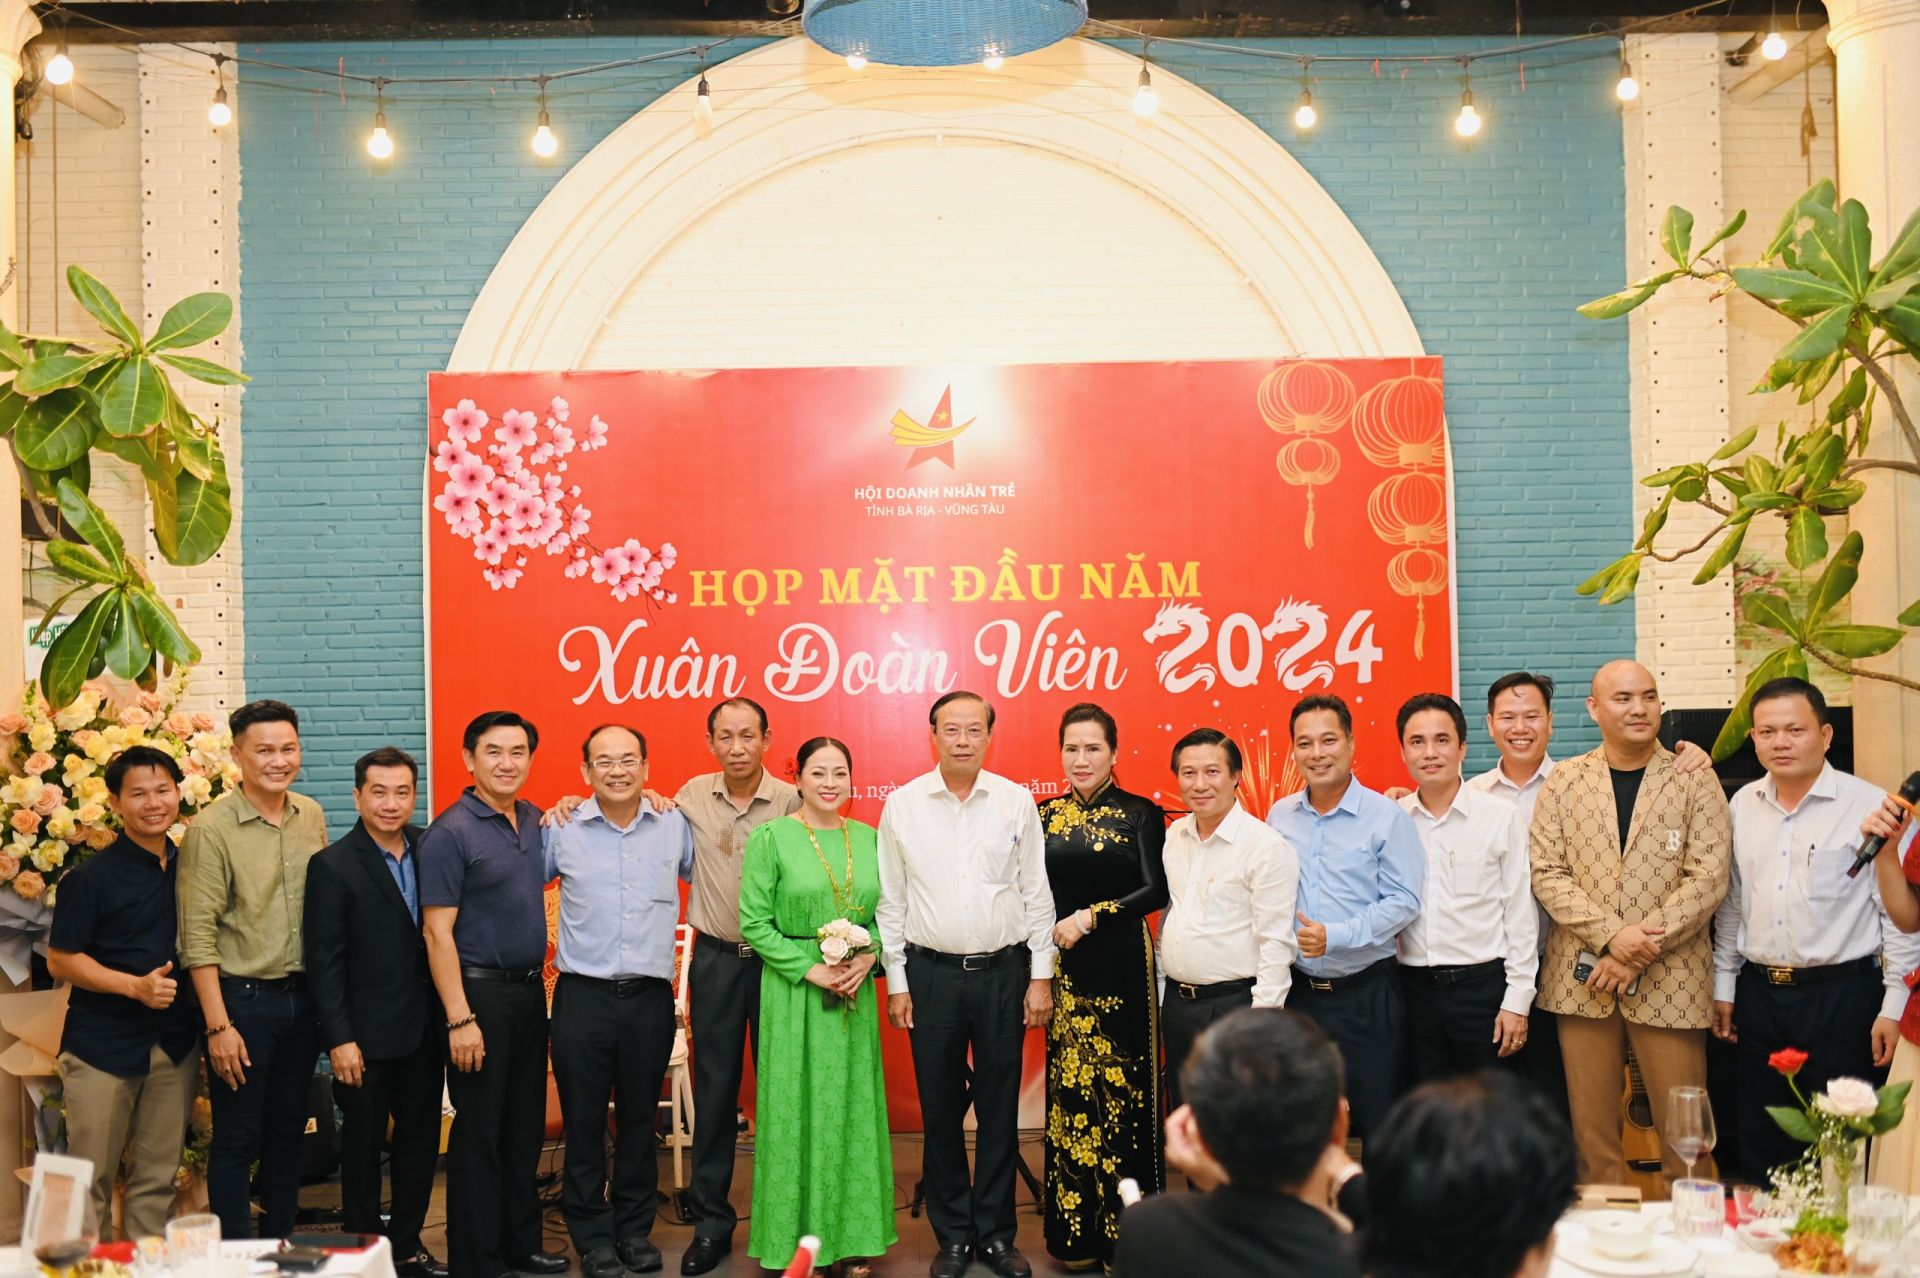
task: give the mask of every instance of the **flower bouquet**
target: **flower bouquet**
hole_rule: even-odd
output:
[[[859,956],[878,951],[868,929],[845,918],[838,918],[820,927],[816,934],[823,963],[831,967],[837,967]],[[830,991],[823,991],[830,1008],[837,1003],[845,1012],[851,1005],[851,1000],[842,998]]]
[[[1784,1269],[1836,1272],[1831,1266],[1843,1252],[1848,1222],[1848,1200],[1864,1139],[1889,1132],[1901,1123],[1910,1083],[1893,1084],[1876,1089],[1864,1079],[1836,1077],[1810,1099],[1801,1092],[1796,1077],[1809,1058],[1806,1052],[1789,1048],[1772,1053],[1768,1065],[1785,1077],[1800,1106],[1768,1106],[1767,1112],[1784,1133],[1808,1145],[1800,1159],[1772,1170],[1772,1199],[1795,1220],[1776,1258]]]

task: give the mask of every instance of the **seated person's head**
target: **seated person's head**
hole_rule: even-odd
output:
[[[1403,1097],[1383,1119],[1379,1136],[1368,1141],[1364,1153],[1370,1218],[1384,1227],[1368,1230],[1363,1241],[1363,1268],[1370,1278],[1543,1278],[1551,1263],[1554,1226],[1575,1201],[1576,1159],[1574,1143],[1565,1122],[1528,1085],[1503,1073],[1489,1072],[1424,1086]]]
[[[1309,1178],[1329,1144],[1345,1142],[1347,1123],[1343,1094],[1343,1066],[1338,1049],[1320,1028],[1300,1014],[1277,1008],[1246,1008],[1225,1017],[1200,1036],[1181,1072],[1181,1087],[1206,1148],[1236,1186],[1279,1192],[1293,1191]]]

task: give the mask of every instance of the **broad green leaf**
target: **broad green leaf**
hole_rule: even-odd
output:
[[[1822,359],[1837,351],[1845,339],[1852,314],[1851,306],[1835,306],[1806,327],[1777,354],[1780,359],[1803,361]]]
[[[1878,1089],[1876,1111],[1872,1118],[1874,1134],[1884,1134],[1898,1125],[1904,1115],[1906,1100],[1912,1085],[1909,1081],[1884,1086]]]
[[[1807,595],[1807,618],[1810,625],[1817,625],[1856,585],[1864,544],[1861,532],[1850,530]]]
[[[92,397],[77,389],[69,388],[51,392],[35,400],[22,411],[14,435],[14,447],[22,462],[32,468],[44,471],[62,470],[87,452],[101,428]]]
[[[67,272],[67,278],[70,289],[86,310],[112,335],[133,349],[139,350],[142,338],[137,327],[111,292],[101,282],[77,265],[69,265]]]
[[[55,571],[71,580],[104,585],[112,585],[121,583],[121,575],[116,573],[94,552],[86,547],[62,540],[53,540],[46,543],[46,552],[50,563]]]
[[[1661,241],[1664,249],[1677,266],[1684,269],[1689,266],[1691,259],[1689,253],[1694,219],[1692,214],[1678,205],[1669,207],[1663,219],[1661,230]]]
[[[1856,300],[1845,287],[1804,270],[1770,267],[1742,267],[1733,269],[1734,279],[1741,289],[1756,297],[1781,302],[1802,302],[1822,307],[1851,304]]]
[[[183,468],[203,481],[213,480],[216,473],[216,464],[213,454],[218,444],[210,437],[189,437],[175,440],[176,455]]]
[[[162,354],[157,358],[200,382],[218,385],[231,385],[247,383],[251,380],[247,375],[214,362],[194,357],[168,354]]]
[[[1829,650],[1849,659],[1865,658],[1882,654],[1897,646],[1905,637],[1906,632],[1900,628],[1862,624],[1843,624],[1823,627],[1814,631],[1809,637],[1813,645]]]
[[[1920,297],[1910,293],[1894,306],[1881,311],[1880,316],[1884,323],[1896,333],[1911,350],[1920,351]]]
[[[1755,495],[1776,490],[1780,487],[1778,480],[1779,471],[1769,458],[1756,454],[1748,457],[1745,463],[1744,470],[1750,489]]]
[[[1766,1111],[1785,1134],[1793,1140],[1810,1145],[1817,1139],[1817,1133],[1803,1111],[1793,1106],[1767,1106]]]
[[[1629,554],[1607,566],[1576,587],[1576,593],[1582,595],[1590,595],[1605,589],[1626,566],[1629,562],[1638,558],[1637,554]]]
[[[1586,303],[1576,308],[1579,314],[1590,319],[1605,320],[1619,317],[1637,308],[1651,298],[1667,280],[1656,277],[1657,282],[1630,285],[1614,294]]]
[[[1916,599],[1916,601],[1901,612],[1896,619],[1902,625],[1912,627],[1920,627],[1920,599]]]
[[[1920,209],[1910,215],[1894,239],[1888,253],[1874,273],[1870,283],[1874,287],[1920,269]]]
[[[125,438],[118,438],[104,433],[95,440],[95,448],[112,454],[138,467],[147,479],[165,478],[168,473],[153,450],[151,434]]]
[[[1682,503],[1691,503],[1699,501],[1704,495],[1707,487],[1707,480],[1699,474],[1691,474],[1681,480],[1673,486],[1672,493],[1674,499]]]
[[[1826,557],[1828,547],[1824,521],[1816,510],[1808,506],[1799,506],[1789,519],[1786,553],[1789,563],[1795,568],[1804,569]]]
[[[1752,727],[1751,698],[1759,688],[1772,679],[1787,676],[1806,677],[1807,671],[1804,655],[1798,643],[1790,643],[1766,655],[1751,673],[1714,744],[1711,752],[1716,761],[1724,760],[1744,743]]]
[[[150,588],[132,590],[131,602],[147,639],[155,650],[176,664],[192,664],[200,660],[201,652],[180,626],[172,611]]]
[[[1801,630],[1800,620],[1793,614],[1790,601],[1785,595],[1769,591],[1750,591],[1740,599],[1742,611],[1747,620],[1763,628],[1778,631],[1791,637],[1797,637]]]
[[[0,438],[4,438],[12,433],[21,416],[32,401],[13,392],[10,388],[0,389]]]
[[[117,530],[101,509],[86,494],[70,484],[64,484],[59,487],[58,502],[63,519],[91,546],[101,554],[109,566],[119,575],[127,573],[127,559],[123,540]]]
[[[1867,490],[1864,481],[1843,479],[1832,482],[1819,494],[1817,506],[1824,513],[1832,513],[1847,509],[1863,498]]]
[[[58,389],[77,385],[95,368],[115,357],[106,352],[86,355],[57,354],[34,359],[16,374],[12,385],[16,393],[30,397],[37,397]]]
[[[189,296],[172,306],[163,316],[153,336],[145,345],[152,352],[181,349],[197,345],[219,335],[230,324],[233,311],[233,299],[222,293],[206,292]]]
[[[1816,206],[1803,211],[1803,226],[1794,243],[1797,266],[1836,283],[1845,283],[1838,257],[1841,233],[1839,216],[1833,209]]]
[[[1867,379],[1864,367],[1856,367],[1841,389],[1829,404],[1825,420],[1831,424],[1838,424],[1863,404],[1867,393]]]
[[[1831,211],[1835,197],[1835,188],[1831,179],[1823,179],[1807,190],[1785,211],[1765,254],[1768,259],[1779,255],[1795,237],[1801,219],[1821,207]]]
[[[1739,499],[1740,505],[1744,508],[1755,510],[1768,510],[1784,508],[1795,504],[1797,499],[1792,494],[1776,491],[1750,492]]]
[[[1710,462],[1717,462],[1730,459],[1750,446],[1757,436],[1759,426],[1755,425],[1730,440],[1712,455]]]
[[[24,366],[31,358],[19,336],[4,324],[0,322],[0,369],[17,369]]]
[[[1840,206],[1834,254],[1839,276],[1858,300],[1865,297],[1871,275],[1871,232],[1867,211],[1858,200],[1848,199]]]
[[[1645,516],[1640,536],[1635,545],[1636,550],[1649,547],[1667,520],[1675,495],[1670,488],[1660,501]]]
[[[1743,473],[1729,468],[1713,471],[1713,478],[1736,499],[1743,497],[1751,491]]]
[[[142,631],[138,618],[130,601],[128,591],[124,588],[110,592],[115,604],[110,605],[111,616],[104,646],[107,668],[123,679],[134,680],[144,672],[153,660],[153,649]]]
[[[1818,496],[1837,475],[1845,459],[1845,443],[1837,434],[1828,433],[1816,444],[1808,461],[1803,492],[1809,500],[1817,500]]]
[[[1746,522],[1733,527],[1704,563],[1693,580],[1694,585],[1705,584],[1727,568],[1739,552],[1748,528]]]
[[[1599,599],[1600,605],[1611,605],[1631,597],[1636,587],[1643,560],[1641,555],[1636,554],[1629,557],[1625,565]]]
[[[167,389],[164,377],[151,361],[142,356],[126,360],[100,397],[100,409],[106,433],[123,438],[145,434],[160,419],[167,406]]]
[[[154,494],[154,529],[156,544],[169,562],[187,567],[208,561],[223,543],[232,521],[232,505],[223,467],[210,482],[184,469],[176,476],[164,500],[160,495],[167,485],[149,485]]]
[[[1644,486],[1657,488],[1671,486],[1693,468],[1688,465],[1678,465],[1642,478],[1639,482]]]
[[[1766,375],[1750,389],[1749,394],[1761,394],[1774,392],[1793,382],[1800,367],[1796,364],[1775,358],[1770,364]]]
[[[110,604],[117,592],[107,591],[95,596],[52,642],[45,655],[40,678],[41,687],[49,702],[56,706],[68,705],[78,694],[81,686],[95,668],[94,664],[111,618]]]
[[[1894,278],[1883,284],[1869,289],[1862,300],[1869,309],[1882,310],[1891,307],[1920,283],[1920,272]]]
[[[1746,210],[1742,209],[1737,212],[1719,231],[1694,254],[1695,260],[1735,234],[1743,227],[1747,216]]]

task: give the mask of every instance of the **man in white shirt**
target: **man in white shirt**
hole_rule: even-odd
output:
[[[1196,1039],[1210,1025],[1242,1007],[1281,1007],[1290,989],[1298,857],[1285,838],[1242,808],[1235,797],[1244,759],[1236,742],[1216,729],[1202,728],[1188,733],[1173,746],[1172,767],[1182,798],[1191,811],[1169,827],[1163,855],[1170,890],[1160,936],[1162,970],[1166,977],[1161,1020],[1170,1111],[1179,1107],[1178,1075]]]
[[[930,1267],[931,1278],[960,1278],[975,1254],[1002,1278],[1029,1278],[1031,1267],[1015,1248],[1014,1184],[1024,1032],[1047,1024],[1052,1008],[1054,905],[1045,870],[1043,833],[1033,795],[1021,785],[984,770],[994,721],[993,707],[976,693],[955,690],[934,702],[929,718],[938,768],[899,787],[886,801],[877,835],[881,890],[875,918],[885,951],[889,1020],[909,1033],[924,1130],[924,1174],[928,1216],[940,1247]],[[963,1122],[970,1095],[976,1118],[976,1174],[969,1176]]]
[[[1847,877],[1861,839],[1861,825],[1887,798],[1878,787],[1832,767],[1825,758],[1833,736],[1824,695],[1809,681],[1788,677],[1764,683],[1751,699],[1751,739],[1767,776],[1742,788],[1732,800],[1733,864],[1729,893],[1715,914],[1713,1033],[1735,1046],[1740,1173],[1761,1184],[1770,1168],[1798,1157],[1805,1146],[1780,1131],[1763,1106],[1797,1104],[1784,1079],[1767,1065],[1768,1054],[1789,1046],[1809,1053],[1797,1080],[1804,1094],[1821,1089],[1835,1076],[1873,1077],[1891,1063],[1908,994],[1902,977],[1915,965],[1916,941],[1899,933],[1881,904],[1872,876]]]
[[[1399,971],[1404,991],[1409,1048],[1416,1083],[1435,1081],[1510,1060],[1526,1043],[1539,963],[1537,907],[1532,895],[1526,835],[1515,805],[1462,784],[1467,718],[1453,698],[1431,693],[1413,696],[1399,710],[1396,721],[1406,767],[1417,788],[1399,802],[1411,818],[1428,860],[1419,916],[1399,935]]]

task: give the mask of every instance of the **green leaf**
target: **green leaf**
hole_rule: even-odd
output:
[[[1694,219],[1690,212],[1674,204],[1668,208],[1663,219],[1661,230],[1661,244],[1676,265],[1684,269],[1690,265],[1689,252]]]
[[[132,680],[138,678],[153,661],[153,649],[141,629],[138,618],[129,599],[129,592],[123,588],[109,593],[115,602],[110,607],[111,615],[104,648],[108,669],[122,678]]]
[[[37,358],[21,369],[15,376],[13,387],[16,393],[30,397],[37,397],[58,389],[74,386],[81,382],[90,371],[114,358],[110,353],[84,355],[54,355]]]
[[[1807,464],[1803,493],[1808,500],[1817,500],[1818,496],[1837,475],[1845,459],[1845,443],[1837,434],[1828,433],[1824,435],[1814,447]]]
[[[1857,583],[1859,566],[1863,552],[1863,537],[1859,531],[1849,531],[1807,595],[1807,620],[1810,625],[1818,625],[1842,599],[1848,595]]]
[[[1864,367],[1856,367],[1842,388],[1828,405],[1826,420],[1829,424],[1838,424],[1863,404],[1867,393],[1867,379]]]
[[[1870,310],[1883,310],[1892,306],[1914,289],[1915,285],[1920,283],[1920,272],[1894,278],[1876,287],[1869,288],[1862,300]]]
[[[1743,227],[1747,217],[1746,210],[1742,209],[1737,212],[1717,233],[1694,254],[1694,260],[1698,259],[1713,248],[1738,232]]]
[[[1747,620],[1763,628],[1778,631],[1791,637],[1797,637],[1801,630],[1800,620],[1794,616],[1790,601],[1785,595],[1769,591],[1750,591],[1740,599],[1742,611]]]
[[[1600,605],[1610,605],[1623,601],[1632,595],[1636,587],[1642,564],[1642,555],[1635,554],[1630,557],[1599,600]]]
[[[1841,280],[1850,290],[1856,300],[1865,299],[1871,274],[1871,233],[1867,211],[1858,200],[1848,199],[1840,206],[1833,251],[1834,260]]]
[[[1897,1126],[1902,1118],[1907,1098],[1912,1086],[1911,1081],[1885,1085],[1878,1089],[1876,1110],[1872,1118],[1874,1134],[1883,1134]]]
[[[175,438],[176,454],[183,468],[201,480],[208,481],[214,479],[216,472],[216,462],[213,455],[218,443],[210,437],[190,437],[183,439]]]
[[[219,550],[231,525],[233,511],[223,464],[210,482],[185,469],[175,476],[170,489],[166,484],[149,485],[154,498],[154,530],[156,543],[164,556],[173,564],[189,566],[205,562]]]
[[[1732,529],[1703,564],[1693,580],[1694,585],[1705,584],[1727,568],[1739,551],[1748,527],[1747,523],[1742,523]]]
[[[167,405],[167,389],[164,377],[152,362],[143,357],[127,359],[99,398],[104,427],[109,435],[125,438],[145,434],[159,420]]]
[[[1920,627],[1920,599],[1916,599],[1916,601],[1901,612],[1896,619],[1902,626]]]
[[[116,573],[94,552],[82,546],[63,540],[53,540],[46,543],[46,551],[50,563],[54,570],[68,579],[88,583],[107,585],[120,584],[122,575]]]
[[[1642,486],[1655,487],[1666,487],[1672,485],[1693,468],[1688,465],[1678,465],[1640,479]]]
[[[185,633],[170,608],[149,588],[132,590],[130,598],[137,617],[152,648],[176,664],[190,665],[200,660],[201,652]]]
[[[109,611],[110,602],[118,592],[108,591],[95,596],[72,622],[53,640],[46,653],[40,677],[41,687],[51,705],[64,706],[71,702],[90,673],[113,613]]]
[[[1782,508],[1796,504],[1797,499],[1792,494],[1776,491],[1750,492],[1739,499],[1741,507],[1753,510],[1770,510]]]
[[[1631,560],[1637,559],[1638,555],[1630,554],[1613,562],[1576,587],[1576,593],[1584,596],[1604,590]]]
[[[1910,349],[1920,351],[1920,297],[1910,293],[1893,307],[1881,309],[1880,316],[1883,322],[1899,336]]]
[[[1865,658],[1882,654],[1894,648],[1904,639],[1906,632],[1900,628],[1863,624],[1845,624],[1823,627],[1816,630],[1808,637],[1812,644],[1851,659]]]
[[[70,484],[59,484],[58,503],[63,518],[90,545],[99,552],[116,574],[126,575],[128,562],[121,536],[102,510],[82,491]]]
[[[154,352],[187,348],[209,340],[224,331],[231,322],[234,302],[227,295],[215,292],[206,292],[189,296],[172,306],[163,316],[153,336],[146,344],[146,349]]]
[[[0,389],[0,438],[4,438],[12,433],[20,418],[32,401],[13,392],[10,388]]]
[[[214,362],[194,357],[168,354],[161,354],[159,359],[198,381],[216,385],[228,385],[243,384],[252,380],[247,375]]]
[[[1813,507],[1802,505],[1795,509],[1789,521],[1786,551],[1789,563],[1795,568],[1804,569],[1826,557],[1828,546],[1823,519]]]
[[[1645,516],[1640,536],[1635,545],[1635,549],[1644,549],[1649,547],[1667,520],[1675,495],[1670,488],[1660,501]]]
[[[14,447],[21,461],[31,468],[44,471],[62,470],[87,452],[101,428],[92,397],[77,389],[69,388],[51,392],[33,401],[23,409],[14,434]]]
[[[30,362],[31,357],[18,336],[3,323],[0,323],[0,368],[17,369]]]
[[[1772,393],[1793,382],[1800,366],[1788,361],[1776,359],[1769,366],[1767,374],[1749,390],[1750,394]]]
[[[95,448],[112,454],[138,467],[147,479],[165,479],[169,473],[154,452],[151,434],[120,438],[104,433],[95,440]]]
[[[1672,495],[1680,503],[1691,503],[1699,501],[1705,494],[1707,486],[1707,479],[1698,474],[1691,474],[1681,480],[1673,486]]]
[[[1817,1138],[1817,1134],[1804,1112],[1794,1106],[1767,1106],[1766,1111],[1785,1134],[1794,1140],[1811,1145]]]
[[[1835,306],[1801,330],[1799,334],[1778,352],[1778,359],[1804,361],[1823,359],[1837,351],[1845,339],[1852,314],[1852,306]]]
[[[1731,271],[1735,281],[1742,290],[1756,297],[1781,302],[1800,302],[1822,307],[1852,304],[1856,299],[1845,287],[1804,270],[1772,267],[1740,267]]]
[[[77,265],[70,265],[66,271],[69,288],[82,305],[108,332],[131,348],[140,349],[141,341],[139,330],[114,296],[101,282]]]
[[[1757,424],[1730,440],[1712,455],[1709,462],[1717,462],[1730,459],[1750,446],[1758,435]]]
[[[1798,643],[1790,643],[1769,654],[1755,667],[1715,741],[1711,752],[1716,761],[1724,760],[1744,743],[1752,728],[1751,699],[1755,691],[1772,679],[1790,675],[1805,678],[1807,673],[1804,655]]]
[[[1835,197],[1835,188],[1832,179],[1823,179],[1806,190],[1785,212],[1765,253],[1766,258],[1778,256],[1795,236],[1802,218],[1822,209],[1831,211]]]
[[[1613,294],[1584,304],[1576,308],[1578,313],[1587,318],[1601,320],[1616,318],[1635,309],[1650,299],[1671,276],[1664,278],[1655,276],[1653,281],[1631,285]]]

